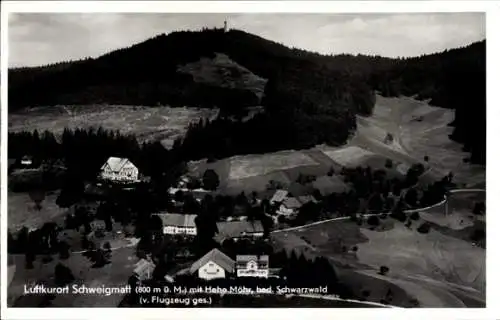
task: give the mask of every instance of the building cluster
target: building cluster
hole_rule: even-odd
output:
[[[317,200],[313,196],[309,195],[294,197],[289,191],[280,189],[275,192],[270,201],[271,206],[275,209],[275,214],[284,216],[288,218],[295,216],[298,212],[301,207],[306,204],[311,202],[313,203],[317,203]]]
[[[194,262],[188,267],[178,272],[177,275],[190,275],[206,281],[217,279],[229,279],[250,277],[255,278],[265,278],[276,277],[280,270],[269,268],[269,255],[237,255],[235,260],[234,260],[219,250],[215,248]],[[151,280],[156,265],[149,259],[142,259],[135,265],[134,275],[140,281]],[[170,275],[164,277],[169,282],[174,282],[174,278]]]

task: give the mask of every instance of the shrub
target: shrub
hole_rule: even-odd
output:
[[[429,223],[425,222],[424,223],[420,225],[417,229],[418,232],[421,233],[425,234],[429,233],[430,229],[431,229],[431,225]]]
[[[386,159],[385,166],[385,167],[389,169],[393,167],[393,161],[390,159]]]
[[[334,175],[335,172],[332,166],[327,173],[327,176],[331,176],[330,177]]]
[[[474,206],[473,213],[476,215],[483,215],[485,212],[485,203],[483,202],[476,202]]]
[[[475,241],[479,241],[484,240],[486,236],[485,231],[484,229],[476,229],[472,232],[471,236],[471,240]]]
[[[429,156],[424,156],[424,161],[427,162],[429,161]]]
[[[378,226],[380,223],[380,221],[378,217],[376,216],[370,216],[367,220],[368,225],[373,226]]]
[[[381,266],[380,269],[379,274],[384,275],[388,273],[389,272],[389,268],[386,266]]]
[[[405,222],[406,220],[406,214],[402,211],[396,211],[390,214],[391,217],[401,222]]]
[[[353,252],[357,252],[358,251],[358,247],[357,246],[353,246],[352,249]]]

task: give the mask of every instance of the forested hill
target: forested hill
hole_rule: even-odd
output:
[[[44,68],[32,68],[9,70],[9,103],[11,110],[27,106],[65,104],[81,104],[96,103],[146,105],[193,105],[205,107],[217,106],[254,105],[258,103],[251,91],[240,88],[229,89],[194,82],[193,75],[179,72],[179,67],[199,60],[203,57],[213,58],[218,53],[223,53],[238,64],[265,79],[286,80],[286,85],[292,90],[302,91],[303,89],[320,92],[330,100],[334,105],[349,106],[355,111],[369,113],[373,104],[373,97],[369,89],[363,82],[348,76],[346,72],[333,68],[323,56],[292,49],[282,45],[241,31],[235,30],[224,33],[220,28],[195,32],[191,31],[174,32],[167,35],[163,34],[133,46],[111,52],[95,59],[88,59],[67,64],[48,66]],[[364,106],[360,101],[366,101]]]
[[[303,147],[318,143],[342,144],[355,129],[355,114],[369,115],[375,102],[374,88],[385,95],[416,95],[432,99],[431,104],[457,109],[453,138],[463,143],[473,152],[472,161],[485,162],[485,41],[466,47],[409,59],[394,59],[356,55],[323,55],[285,46],[239,30],[232,30],[226,33],[219,29],[207,29],[202,31],[183,31],[160,35],[130,47],[114,51],[97,58],[40,67],[9,70],[9,110],[32,106],[47,106],[59,104],[98,104],[194,106],[201,107],[220,107],[224,112],[235,113],[245,107],[262,103],[266,108],[266,117],[257,119],[251,126],[261,127],[260,121],[266,124],[272,132],[278,132],[288,139],[296,137],[285,146],[290,147]],[[265,90],[263,102],[257,93]]]

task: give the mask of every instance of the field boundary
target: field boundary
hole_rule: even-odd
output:
[[[336,297],[330,296],[319,295],[309,294],[300,294],[298,295],[294,295],[296,296],[308,298],[319,299],[336,301],[347,302],[369,305],[387,308],[397,308],[404,309],[404,308],[392,305],[368,301],[363,301],[352,299],[344,299]]]

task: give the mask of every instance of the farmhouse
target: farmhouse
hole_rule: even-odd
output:
[[[209,280],[215,279],[226,278],[233,274],[235,270],[235,261],[217,249],[213,249],[198,260],[192,264],[189,270],[191,274],[197,274],[200,279]]]
[[[233,221],[217,222],[218,233],[215,237],[215,241],[221,242],[227,239],[232,239],[236,241],[243,238],[252,238],[250,239],[260,238],[264,236],[264,229],[261,221],[237,220],[231,220]]]
[[[269,274],[269,255],[238,255],[236,258],[236,269],[238,277],[253,277],[268,278]]]
[[[297,198],[291,197],[287,197],[281,204],[277,212],[277,213],[282,215],[289,216],[295,214],[302,205]]]
[[[171,235],[196,235],[197,231],[195,221],[196,215],[188,214],[164,213],[162,214],[155,214],[162,220],[163,228],[163,233]]]
[[[136,263],[134,271],[134,275],[139,281],[143,281],[151,279],[155,268],[155,264],[154,263],[150,261],[145,259],[142,259]]]
[[[107,161],[101,168],[101,177],[106,180],[118,181],[123,182],[133,182],[138,181],[139,177],[139,172],[137,167],[129,160],[125,158],[110,157]]]

